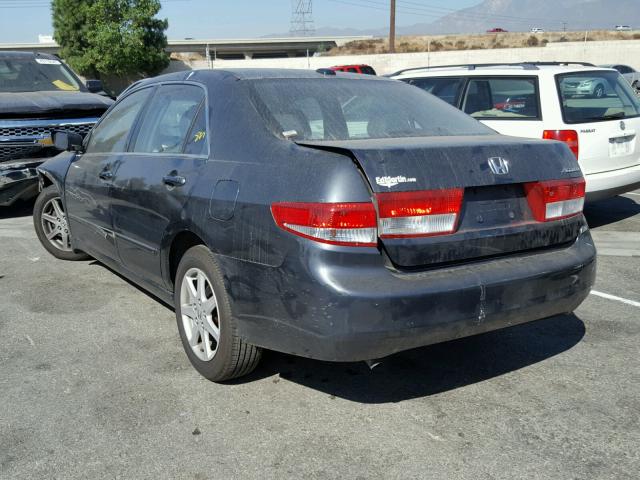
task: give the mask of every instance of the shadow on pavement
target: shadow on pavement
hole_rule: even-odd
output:
[[[32,216],[34,204],[34,200],[29,201],[19,201],[12,205],[7,207],[0,207],[0,219],[14,218]]]
[[[572,348],[583,338],[585,331],[584,323],[573,314],[554,317],[480,335],[403,352],[384,359],[381,364],[371,371],[364,362],[354,363],[336,363],[316,361],[273,352],[266,352],[261,363],[253,374],[230,383],[244,383],[279,374],[280,378],[341,398],[362,403],[382,403],[395,402],[437,394],[493,378],[548,359]]]
[[[617,196],[612,198],[592,203],[586,205],[584,212],[590,228],[595,228],[615,223],[634,216],[640,213],[640,205],[630,198],[621,196]]]

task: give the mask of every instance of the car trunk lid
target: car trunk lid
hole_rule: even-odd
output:
[[[454,232],[443,235],[402,238],[381,236],[380,241],[394,266],[410,268],[463,261],[566,244],[576,238],[582,225],[581,216],[549,222],[538,222],[534,218],[527,199],[524,185],[531,182],[581,177],[581,172],[575,158],[565,145],[558,142],[514,138],[495,135],[468,137],[437,137],[335,141],[304,141],[297,144],[307,147],[329,150],[350,156],[366,177],[372,191],[378,199],[390,192],[412,192],[457,189],[463,190],[463,197]]]

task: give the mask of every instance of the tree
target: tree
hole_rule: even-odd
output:
[[[159,0],[53,0],[52,5],[54,37],[61,47],[61,56],[67,60],[71,66],[83,75],[101,78],[108,77],[152,76],[158,74],[169,65],[169,57],[165,51],[167,40],[164,32],[168,27],[168,21],[156,18],[161,6]]]

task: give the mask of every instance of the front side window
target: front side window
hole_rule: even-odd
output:
[[[60,60],[40,57],[29,58],[25,57],[0,56],[0,92],[25,92],[48,91],[79,91],[81,87],[77,79]]]
[[[135,121],[146,102],[152,90],[150,87],[145,89],[132,93],[121,100],[112,108],[93,130],[87,146],[87,153],[107,153],[124,152],[129,134],[133,130]]]
[[[566,123],[584,123],[636,117],[640,116],[640,100],[634,93],[631,86],[618,72],[606,71],[584,71],[557,75],[556,80],[562,108],[563,117]]]
[[[434,78],[420,78],[405,80],[410,84],[418,87],[436,96],[452,105],[456,105],[457,100],[463,83],[463,79],[459,77],[442,77]]]
[[[363,78],[358,80],[344,78],[326,77],[321,79],[276,79],[248,80],[252,101],[268,127],[278,136],[295,140],[338,140],[465,135],[488,135],[496,133],[453,107],[418,89],[400,82]]]
[[[463,111],[475,118],[482,119],[512,120],[521,119],[529,120],[540,118],[537,82],[535,77],[529,77],[489,78],[470,78],[465,94],[462,107]]]
[[[188,135],[205,97],[204,90],[196,85],[172,84],[159,87],[151,102],[142,122],[133,150],[134,152],[149,153],[182,153]]]

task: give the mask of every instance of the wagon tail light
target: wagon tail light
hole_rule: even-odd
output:
[[[579,151],[579,140],[577,131],[573,130],[543,130],[543,139],[557,140],[565,143],[575,155],[576,159],[578,159]]]
[[[352,246],[375,246],[378,238],[404,238],[440,235],[454,233],[457,227],[463,196],[463,188],[457,189],[403,192],[376,193],[377,213],[373,202],[350,203],[326,203],[280,202],[272,204],[271,209],[276,224],[281,228],[302,237],[330,244]]]
[[[532,212],[535,219],[542,222],[556,220],[572,216],[581,213],[583,209],[585,196],[585,182],[584,178],[571,178],[573,179],[533,182],[524,184],[525,193]]]

